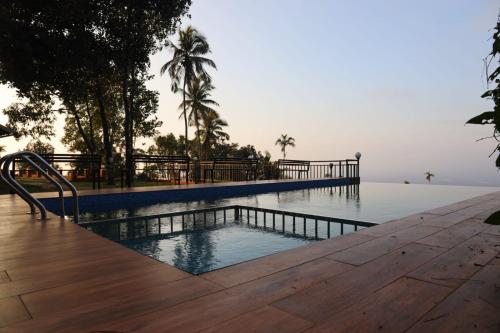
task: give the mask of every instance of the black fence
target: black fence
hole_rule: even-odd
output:
[[[117,241],[155,236],[175,235],[201,229],[207,229],[220,227],[230,223],[244,224],[250,227],[259,228],[263,230],[285,234],[289,236],[320,240],[334,237],[376,225],[375,223],[292,212],[263,208],[235,205],[222,207],[200,209],[154,215],[129,217],[80,223],[81,226],[107,238]]]
[[[355,183],[359,182],[359,160],[355,159],[310,161],[306,160],[279,160],[275,162],[264,161],[255,159],[227,158],[220,158],[209,161],[200,161],[192,160],[188,156],[144,155],[134,155],[134,179],[147,182],[187,184],[192,183],[212,183],[216,182],[287,179],[349,178]],[[100,155],[80,154],[44,154],[43,157],[54,166],[71,181],[91,181],[93,189],[101,187],[101,180],[105,175]],[[28,177],[39,177],[37,171],[26,165],[21,160],[13,164],[12,172],[13,176]],[[124,169],[118,166],[118,174],[113,175],[119,177],[122,188],[124,184]]]
[[[190,163],[191,160],[189,156],[181,155],[156,155],[134,154],[132,159],[134,167],[134,171],[136,174],[140,171],[139,175],[144,180],[160,180],[173,183],[181,184],[181,179],[185,180],[186,184],[189,183]],[[120,177],[121,187],[125,186],[124,185],[125,170],[122,168]]]
[[[177,161],[167,156],[154,156],[141,155],[141,158],[134,161],[136,166],[135,178],[140,180],[172,183],[175,182],[180,183],[181,175],[186,184],[191,183],[208,183],[234,181],[267,180],[276,179],[307,179],[330,178],[349,178],[359,182],[359,161],[355,159],[314,161],[298,160],[280,160],[276,162],[262,162],[255,159],[242,159],[232,158],[216,159],[209,161],[198,161],[194,160],[184,161]],[[171,160],[164,161],[167,157]]]
[[[43,158],[69,180],[73,182],[84,181],[92,182],[93,189],[100,188],[101,186],[101,174],[103,170],[101,167],[101,156],[92,154],[39,154]],[[27,163],[17,158],[12,165],[11,174],[15,177],[21,177],[45,179],[40,173]]]

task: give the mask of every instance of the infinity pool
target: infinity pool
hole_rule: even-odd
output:
[[[241,197],[211,200],[207,198],[206,200],[191,202],[177,202],[142,204],[110,210],[106,210],[106,203],[104,197],[102,206],[82,213],[81,219],[85,221],[131,216],[140,216],[195,209],[200,208],[226,206],[235,204],[326,216],[380,223],[467,199],[499,190],[498,188],[486,187],[452,186],[384,183],[364,183],[355,186],[329,187],[309,189],[276,193],[270,193]]]
[[[435,208],[498,190],[497,188],[479,187],[421,185],[375,183],[362,183],[361,185],[337,187],[326,187],[276,193],[270,193],[231,198],[190,202],[177,202],[144,204],[145,200],[141,200],[142,204],[108,210],[104,195],[101,206],[97,205],[93,209],[82,213],[82,220],[88,221],[133,216],[144,216],[204,208],[237,205],[266,208],[299,213],[333,217],[379,223]],[[142,221],[126,227],[125,234],[132,232],[133,237],[118,238],[120,243],[141,253],[194,274],[202,273],[307,244],[314,241],[310,238],[248,225],[244,220],[235,220],[234,216],[223,225],[214,223],[215,227],[186,230],[181,229],[179,219],[173,226],[174,233],[153,235],[155,230]],[[118,229],[104,227],[102,232],[94,231],[112,239],[111,234],[117,235],[125,231],[117,224]],[[333,237],[341,233],[338,225],[332,228]],[[169,229],[169,223],[160,222],[162,230]],[[325,234],[326,227],[323,223],[319,228],[320,233]],[[299,220],[298,230],[306,229]],[[346,232],[353,232],[352,226],[346,226]],[[289,228],[292,222],[289,218],[286,223]],[[307,225],[307,232],[311,232],[311,225]],[[156,232],[161,229],[157,226]]]

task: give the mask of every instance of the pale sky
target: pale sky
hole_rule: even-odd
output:
[[[424,173],[430,169],[436,176],[433,183],[500,186],[500,175],[488,156],[495,146],[492,141],[474,142],[478,138],[491,135],[491,127],[463,125],[472,116],[492,108],[491,102],[479,98],[485,88],[482,59],[490,52],[492,28],[496,23],[500,1],[486,0],[365,1],[219,0],[194,0],[190,11],[193,18],[183,20],[205,34],[213,51],[210,57],[218,64],[218,70],[213,72],[214,97],[219,103],[221,116],[229,122],[228,132],[235,143],[255,145],[258,150],[268,150],[276,160],[281,154],[274,142],[282,132],[296,138],[296,148],[290,149],[287,157],[298,159],[350,159],[357,150],[362,153],[361,175],[363,180],[424,183]],[[169,78],[159,76],[159,67],[172,56],[166,50],[152,57],[151,73],[157,75],[148,86],[160,92],[159,118],[165,122],[160,132],[182,134],[183,124],[176,111],[181,97],[171,92]],[[14,91],[6,87],[0,87],[0,109],[15,101]],[[12,152],[25,146],[26,142],[3,138],[2,143]],[[51,141],[61,153],[64,149],[57,138]],[[5,116],[1,115],[0,122],[5,123]]]

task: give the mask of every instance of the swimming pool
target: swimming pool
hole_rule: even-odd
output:
[[[330,229],[330,225],[306,223],[306,219],[296,221],[290,215],[283,219],[282,229],[264,225],[267,217],[270,222],[271,215],[259,215],[254,211],[252,216],[247,209],[247,215],[237,218],[229,213],[226,225],[226,214],[224,210],[224,223],[217,223],[222,217],[204,218],[204,226],[196,225],[196,215],[168,220],[159,218],[157,224],[148,225],[146,220],[136,224],[93,230],[99,233],[145,255],[170,264],[194,274],[198,274],[311,243],[316,238],[310,237],[315,232],[324,238],[327,232],[333,236],[354,231],[354,227],[335,225]],[[249,195],[240,197],[211,199],[186,202],[163,202],[147,203],[148,200],[140,200],[134,205],[127,204],[117,208],[115,202],[112,209],[107,209],[106,196],[102,196],[101,205],[93,205],[92,209],[82,210],[81,221],[88,221],[160,214],[171,212],[237,205],[340,218],[380,223],[496,191],[496,188],[482,187],[443,186],[376,183],[363,183],[359,185],[332,187],[323,187],[289,191]],[[172,230],[169,234],[163,234],[160,228]],[[304,230],[304,234],[295,233],[295,229]],[[253,219],[256,224],[246,224]],[[185,223],[192,227],[184,229]],[[293,233],[289,232],[293,224]],[[259,218],[261,225],[257,223]]]
[[[170,236],[142,238],[122,241],[120,243],[130,248],[155,259],[172,265],[193,274],[198,274],[257,258],[311,243],[313,240],[278,233],[265,231],[261,229],[249,227],[244,224],[237,224],[231,223],[223,227],[212,229],[202,229]]]
[[[101,205],[93,205],[92,209],[82,210],[81,220],[86,221],[131,216],[151,215],[174,211],[182,211],[210,207],[216,207],[234,205],[241,205],[259,207],[357,220],[380,223],[439,207],[481,195],[497,191],[499,188],[486,187],[452,186],[384,183],[362,183],[358,185],[331,187],[324,187],[291,191],[269,193],[211,200],[210,198],[203,200],[184,202],[147,203],[141,202],[137,204],[107,209],[106,197],[102,198]]]

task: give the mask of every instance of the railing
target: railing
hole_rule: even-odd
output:
[[[42,158],[61,174],[65,171],[72,181],[83,180],[92,182],[92,189],[101,188],[101,156],[96,154],[62,154],[51,153],[38,155]],[[16,158],[12,164],[11,172],[16,179],[16,170],[19,176],[25,176],[32,177],[34,171],[36,176],[42,176],[39,170],[29,165],[24,165],[22,158]],[[61,163],[61,165],[56,166],[57,163]]]
[[[376,225],[375,223],[315,215],[290,212],[272,209],[235,205],[230,206],[200,209],[145,216],[137,216],[80,223],[81,226],[105,237],[118,241],[122,240],[164,235],[173,235],[192,231],[204,228],[216,228],[231,223],[244,224],[267,231],[275,232],[297,237],[301,237],[313,239],[325,239],[351,232],[359,229]]]
[[[276,162],[270,162],[258,163],[256,168],[255,177],[252,171],[250,179],[266,180],[275,179],[307,179],[330,178],[348,178],[359,182],[359,161],[354,159],[347,159],[345,160],[310,161],[309,169],[305,171],[304,168],[291,166],[281,166]],[[247,165],[225,165],[223,164],[219,166],[214,178],[215,181],[244,181],[248,180],[248,169]],[[204,171],[212,168],[212,162],[203,161],[199,163],[201,175],[211,174]],[[210,182],[213,180],[203,178],[202,182]],[[193,164],[192,168],[196,167]]]
[[[348,159],[344,160],[332,160],[310,161],[309,169],[308,172],[303,172],[300,168],[296,169],[292,167],[288,168],[285,166],[279,170],[280,172],[281,178],[288,179],[300,179],[335,178],[359,178],[359,161],[354,159]]]
[[[32,196],[23,186],[18,183],[9,170],[10,164],[18,159],[27,163],[31,166],[47,179],[51,184],[55,186],[58,191],[60,200],[60,216],[65,218],[64,197],[64,192],[62,186],[55,180],[57,179],[66,185],[72,193],[73,201],[73,221],[78,224],[79,214],[78,195],[75,187],[67,180],[53,167],[45,160],[42,157],[35,153],[27,151],[22,151],[7,155],[6,155],[0,159],[0,178],[17,194],[30,206],[30,214],[36,214],[36,208],[38,208],[42,220],[47,219],[47,211],[41,202]]]

